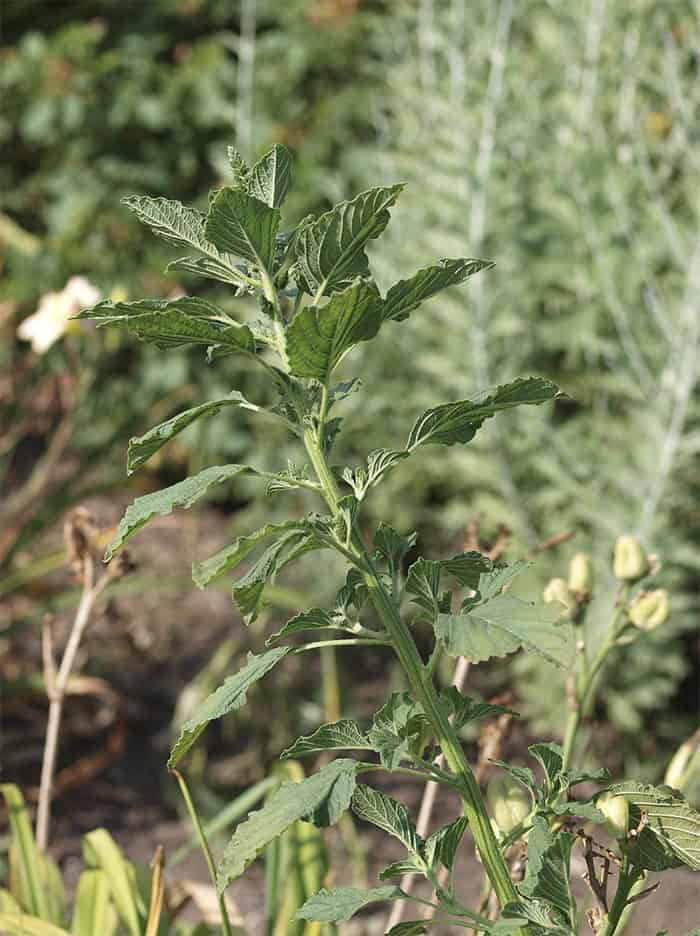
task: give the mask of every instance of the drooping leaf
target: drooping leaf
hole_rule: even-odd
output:
[[[283,201],[291,185],[292,180],[293,158],[289,150],[281,144],[276,144],[256,162],[246,174],[246,188],[248,193],[271,208],[279,208]]]
[[[298,783],[285,783],[272,795],[261,810],[251,813],[246,820],[237,827],[225,851],[217,872],[219,893],[223,892],[230,882],[239,876],[267,845],[298,820],[307,820],[323,826],[332,825],[348,807],[354,790],[357,764],[354,760],[338,759],[322,768],[319,772]]]
[[[470,276],[492,267],[493,263],[484,259],[441,259],[437,264],[420,270],[413,277],[398,282],[390,288],[383,303],[382,314],[382,321],[400,321],[406,319],[412,311],[425,301],[444,289],[462,282]]]
[[[292,649],[288,647],[278,647],[266,651],[258,655],[249,654],[246,665],[237,673],[231,676],[199,705],[182,727],[179,737],[171,751],[168,763],[168,768],[174,768],[190,749],[209,722],[222,717],[244,705],[248,690],[278,663]]]
[[[476,551],[469,551],[444,560],[439,560],[443,573],[453,577],[462,585],[469,588],[476,588],[481,580],[482,576],[489,573],[493,566],[493,562],[485,555]]]
[[[534,792],[537,786],[536,778],[533,772],[530,768],[520,766],[516,766],[497,759],[491,759],[490,762],[506,771],[511,776],[528,789]]]
[[[353,795],[352,804],[352,810],[360,818],[374,825],[400,841],[410,853],[417,852],[420,842],[415,826],[403,804],[384,793],[364,784],[358,784]]]
[[[405,921],[395,925],[387,934],[387,936],[422,936],[428,932],[427,925],[424,921]]]
[[[610,779],[609,771],[605,768],[598,768],[596,769],[569,769],[562,771],[559,781],[562,789],[565,790],[580,783],[589,782],[593,782],[600,783]]]
[[[164,489],[137,498],[128,508],[120,523],[115,536],[105,552],[105,561],[109,561],[117,550],[139,529],[156,516],[166,516],[176,508],[188,508],[203,497],[213,486],[232,480],[239,474],[252,470],[244,466],[232,464],[210,467],[195,475]]]
[[[432,444],[450,445],[469,442],[486,419],[500,411],[524,404],[538,404],[551,400],[557,395],[558,389],[551,381],[540,377],[520,378],[491,390],[482,391],[471,399],[445,404],[426,411],[413,426],[406,447],[410,452],[421,445]]]
[[[141,300],[133,302],[114,302],[107,300],[81,312],[76,318],[97,319],[98,326],[107,325],[124,326],[142,340],[163,349],[179,347],[191,344],[198,344],[219,349],[227,353],[255,354],[256,346],[254,336],[247,326],[233,322],[212,304],[194,297],[182,297],[174,300]]]
[[[342,292],[334,294],[324,307],[308,306],[299,311],[286,330],[287,350],[291,373],[298,377],[312,377],[325,384],[333,370],[347,351],[359,342],[371,339],[379,329],[380,298],[376,286],[368,280],[358,280]]]
[[[309,530],[305,523],[301,529],[292,529],[282,534],[279,539],[268,547],[252,566],[233,586],[233,597],[246,624],[252,623],[256,618],[261,605],[264,589],[267,583],[274,581],[277,574],[287,565],[306,553],[315,550],[325,548],[326,544],[313,530]]]
[[[351,623],[340,613],[331,613],[319,608],[314,608],[299,613],[292,618],[278,631],[270,636],[266,641],[267,645],[271,645],[282,638],[311,629],[328,629],[346,631],[352,631]]]
[[[298,911],[295,918],[323,922],[345,922],[360,910],[373,903],[402,898],[404,894],[399,887],[387,885],[364,891],[349,887],[340,887],[329,889],[323,889],[307,900]]]
[[[546,905],[537,900],[522,900],[509,902],[503,909],[502,917],[487,932],[487,936],[507,936],[526,923],[531,923],[534,936],[563,936],[571,936],[571,929],[561,924],[559,914]],[[559,922],[554,919],[555,915],[559,918]]]
[[[529,650],[562,667],[569,667],[573,651],[573,640],[571,628],[567,623],[559,620],[558,613],[550,607],[521,600],[507,592],[497,596],[490,601],[471,609],[469,613],[456,615],[439,613],[435,625],[436,635],[443,641],[448,654],[452,656],[463,656],[474,662],[480,662],[494,657],[502,657],[522,648]]]
[[[205,225],[206,236],[218,249],[240,257],[266,271],[271,271],[275,245],[275,238],[280,222],[280,212],[239,189],[225,188],[216,195],[210,205]]]
[[[430,868],[437,869],[438,865],[442,865],[451,873],[455,861],[457,849],[464,835],[469,822],[465,816],[461,816],[435,832],[426,840],[423,851],[426,860]]]
[[[639,835],[625,846],[626,854],[635,865],[649,870],[658,871],[683,865],[695,871],[700,871],[700,812],[694,809],[678,791],[666,786],[657,787],[633,781],[625,781],[611,785],[610,790],[617,795],[623,795],[628,801],[630,808],[630,828],[638,826],[644,813],[647,817],[645,825]]]
[[[311,294],[317,292],[327,294],[348,285],[356,276],[366,276],[370,270],[364,248],[368,241],[379,236],[389,222],[389,209],[393,204],[404,186],[400,184],[389,187],[371,189],[356,196],[353,200],[340,203],[314,221],[303,226],[295,240],[297,278],[304,289]]]
[[[547,808],[547,812],[561,816],[574,816],[582,819],[586,821],[601,824],[606,820],[602,812],[596,808],[593,802],[584,802],[573,800],[562,803],[550,803]]]
[[[180,202],[163,198],[153,198],[146,196],[127,196],[121,203],[134,212],[141,222],[148,226],[153,232],[174,246],[196,249],[206,256],[197,259],[183,258],[170,265],[172,267],[176,265],[191,272],[240,286],[245,283],[233,258],[219,251],[205,236],[205,217],[199,211],[183,206]]]
[[[448,686],[440,695],[441,700],[452,717],[454,728],[458,731],[467,723],[489,717],[494,717],[505,714],[518,717],[518,713],[505,706],[478,701],[465,696],[454,686]]]
[[[527,857],[527,875],[519,887],[520,893],[526,897],[541,900],[561,913],[571,925],[575,925],[575,906],[570,885],[570,862],[574,836],[565,832],[553,833],[546,820],[541,817],[535,817],[532,829],[528,838]]]
[[[291,520],[275,524],[268,524],[252,533],[240,537],[236,540],[205,560],[193,563],[192,570],[192,579],[199,588],[203,588],[226,572],[234,569],[259,545],[266,539],[289,530],[299,530],[305,528],[304,521]]]
[[[350,719],[344,719],[337,722],[324,725],[320,727],[310,735],[298,738],[291,746],[282,752],[281,758],[294,758],[317,752],[329,750],[373,750],[369,739],[356,722]]]
[[[127,473],[131,474],[178,434],[200,418],[214,416],[223,408],[229,406],[239,406],[256,412],[259,408],[248,401],[238,391],[234,391],[226,397],[201,404],[184,411],[154,427],[140,437],[132,437],[129,441],[127,459]]]

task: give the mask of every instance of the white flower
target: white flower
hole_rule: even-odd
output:
[[[43,354],[58,340],[63,336],[69,326],[70,320],[82,309],[95,304],[101,299],[101,293],[84,276],[71,277],[61,292],[48,292],[42,296],[37,311],[22,321],[17,330],[17,334],[20,339],[31,342],[32,350],[38,354]]]

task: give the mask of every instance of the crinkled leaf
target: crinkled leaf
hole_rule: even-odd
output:
[[[406,593],[411,596],[411,600],[428,611],[432,615],[437,615],[439,611],[439,600],[440,594],[439,590],[441,573],[441,562],[419,558],[409,568],[405,586]]]
[[[378,878],[383,881],[398,877],[400,877],[405,874],[415,874],[413,873],[425,874],[426,867],[425,862],[419,855],[408,856],[393,863],[381,871]]]
[[[128,508],[118,527],[116,534],[105,554],[105,561],[109,560],[125,541],[154,517],[168,515],[176,508],[188,508],[203,497],[214,486],[234,479],[237,475],[252,470],[244,466],[232,464],[221,466],[212,466],[195,475],[164,489],[137,498]]]
[[[200,562],[193,563],[192,570],[193,580],[198,587],[203,588],[226,572],[234,569],[259,545],[266,539],[289,530],[299,530],[305,528],[305,521],[292,520],[274,524],[268,524],[252,533],[241,537],[226,546],[210,557]]]
[[[360,818],[381,829],[401,842],[409,852],[417,852],[420,842],[415,826],[403,804],[382,792],[364,784],[358,784],[354,792],[351,806],[354,813]]]
[[[539,404],[552,399],[557,395],[558,389],[551,381],[541,377],[519,378],[519,379],[491,390],[482,391],[471,399],[445,404],[426,411],[417,421],[411,431],[406,447],[410,450],[426,444],[439,444],[450,445],[470,441],[486,419],[500,411],[524,404]]]
[[[225,282],[241,285],[243,281],[233,258],[219,251],[205,236],[205,217],[199,212],[173,200],[134,195],[123,198],[122,203],[137,215],[140,221],[149,227],[154,233],[173,245],[179,247],[194,247],[206,256],[201,260],[183,258],[170,266],[178,264],[189,271]]]
[[[400,451],[381,449],[370,453],[367,459],[366,466],[361,466],[355,469],[345,468],[342,475],[343,479],[353,490],[358,501],[363,499],[371,488],[380,482],[391,469],[408,457],[409,453],[405,451]]]
[[[585,769],[581,770],[573,769],[568,769],[562,772],[559,781],[562,789],[564,790],[583,782],[604,782],[610,778],[609,771],[605,768],[600,768],[596,769]]]
[[[461,816],[432,834],[424,844],[423,853],[428,864],[431,868],[436,869],[438,865],[442,865],[451,872],[454,865],[457,849],[464,835],[469,822],[465,816]]]
[[[474,662],[479,662],[495,657],[502,657],[522,648],[532,651],[559,666],[569,667],[573,651],[573,637],[570,625],[559,620],[558,612],[550,607],[522,600],[506,592],[464,614],[439,614],[435,623],[436,634],[444,643],[447,653],[452,656],[463,656]]]
[[[370,741],[379,754],[381,762],[387,769],[392,770],[399,766],[402,761],[411,759],[420,747],[424,728],[427,723],[422,707],[406,693],[393,693],[387,702],[374,717],[372,726],[368,733]]]
[[[544,743],[531,744],[528,748],[529,753],[540,763],[546,775],[548,790],[552,791],[559,788],[559,780],[563,765],[563,750],[560,745],[553,742]]]
[[[559,936],[571,936],[571,929],[554,920],[552,911],[545,905],[536,900],[520,900],[510,902],[504,907],[501,919],[491,928],[487,932],[487,936],[503,936],[515,932],[516,927],[527,922],[534,924],[533,931],[533,936]]]
[[[560,816],[574,816],[593,823],[601,824],[606,820],[601,811],[596,808],[593,802],[583,802],[571,800],[563,803],[553,803],[548,805],[547,811]]]
[[[143,341],[154,344],[161,349],[175,348],[189,344],[199,344],[220,349],[227,353],[255,354],[256,346],[254,336],[247,326],[234,323],[212,304],[194,297],[183,297],[173,300],[141,300],[133,302],[114,302],[107,300],[81,312],[77,318],[98,319],[98,325],[117,325],[125,327]]]
[[[518,560],[512,563],[499,565],[488,572],[483,573],[479,578],[477,589],[479,593],[478,599],[481,603],[490,600],[503,591],[516,578],[533,564],[526,560]]]
[[[276,144],[256,162],[246,174],[245,186],[249,194],[270,207],[277,208],[281,205],[291,185],[292,180],[293,158],[289,150],[281,144]]]
[[[349,632],[353,632],[353,626],[341,611],[329,612],[319,608],[314,608],[299,613],[289,620],[282,628],[267,639],[266,644],[270,645],[285,637],[311,629],[328,629]]]
[[[441,259],[437,264],[420,270],[411,278],[400,281],[390,288],[383,303],[382,314],[382,321],[400,321],[406,319],[412,311],[425,301],[442,290],[460,283],[470,276],[493,266],[493,262],[477,259],[461,259]]]
[[[491,759],[490,762],[506,771],[511,776],[528,789],[534,792],[537,786],[536,778],[533,772],[530,768],[512,765],[497,759]]]
[[[373,750],[368,737],[354,720],[345,719],[334,723],[326,724],[320,727],[310,735],[298,738],[291,746],[282,752],[281,758],[297,757],[328,750]]]
[[[546,820],[541,817],[536,817],[528,839],[527,856],[527,874],[519,889],[521,894],[526,897],[539,899],[560,912],[572,924],[576,923],[572,918],[573,898],[571,893],[569,871],[574,836],[565,832],[553,833]]]
[[[243,258],[260,268],[270,272],[275,248],[275,238],[280,221],[280,212],[239,189],[225,188],[218,192],[211,203],[205,226],[206,236],[218,249]]]
[[[469,551],[444,560],[440,560],[442,571],[456,579],[461,585],[471,588],[476,588],[484,575],[491,571],[493,563],[488,557],[476,551]]]
[[[700,812],[694,809],[678,791],[666,786],[657,787],[633,781],[624,781],[611,786],[610,790],[615,794],[625,796],[630,806],[630,826],[634,827],[640,823],[642,812],[646,813],[647,822],[640,835],[625,846],[627,854],[632,862],[642,868],[659,871],[682,864],[695,871],[700,871]]]
[[[507,707],[479,701],[470,698],[464,695],[454,686],[450,686],[441,693],[440,697],[448,712],[452,717],[454,728],[458,731],[468,723],[479,719],[507,714],[518,717],[518,713]]]
[[[226,397],[204,403],[186,410],[152,428],[142,436],[131,438],[128,445],[127,464],[127,473],[131,474],[161,448],[190,425],[202,417],[214,416],[223,408],[229,406],[238,406],[256,411],[258,407],[248,402],[239,391],[234,391]]]
[[[237,827],[225,851],[217,872],[219,893],[223,892],[230,882],[239,876],[266,846],[284,832],[296,821],[305,820],[324,826],[333,824],[348,807],[354,790],[357,765],[355,761],[347,759],[337,759],[300,783],[284,783],[267,801],[261,810],[251,813],[246,820]]]
[[[286,330],[287,342],[287,352],[291,373],[298,377],[310,377],[325,383],[343,355],[359,342],[371,339],[377,333],[379,326],[380,297],[375,284],[365,280],[358,280],[345,290],[332,296],[324,307],[308,306],[299,311]]]
[[[387,934],[387,936],[422,936],[428,932],[426,923],[422,921],[404,921],[394,926]]]
[[[189,750],[204,729],[211,721],[220,718],[245,704],[247,691],[278,663],[292,649],[286,646],[268,650],[258,655],[249,654],[246,664],[239,672],[231,676],[199,705],[182,727],[179,738],[172,748],[168,762],[168,767],[173,769]]]
[[[406,554],[415,546],[417,535],[414,531],[406,536],[400,534],[384,522],[380,522],[374,536],[374,547],[377,552],[388,564],[392,573],[399,569],[401,563]]]
[[[303,225],[295,238],[296,266],[297,277],[302,287],[311,294],[321,290],[325,294],[343,287],[358,275],[367,275],[370,270],[364,248],[367,242],[379,236],[389,222],[389,209],[393,204],[404,186],[400,184],[385,188],[374,188],[360,194],[350,201],[340,203],[314,221]]]
[[[350,887],[340,887],[329,889],[323,889],[308,899],[296,913],[296,918],[324,922],[345,922],[360,910],[373,903],[391,900],[399,899],[405,896],[401,889],[392,884],[367,890],[360,890]]]

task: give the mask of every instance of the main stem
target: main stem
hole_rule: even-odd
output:
[[[508,869],[491,826],[479,785],[464,754],[460,741],[445,711],[440,704],[431,676],[427,673],[410,630],[401,617],[399,610],[383,585],[369,553],[357,529],[352,532],[351,543],[364,577],[372,604],[390,638],[395,652],[415,694],[432,726],[449,767],[458,778],[464,811],[469,821],[478,851],[501,906],[518,898]],[[308,427],[303,438],[306,448],[327,502],[333,514],[338,515],[339,492],[318,440],[322,430],[318,434]]]

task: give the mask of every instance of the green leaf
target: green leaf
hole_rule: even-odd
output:
[[[265,271],[270,272],[274,255],[276,233],[280,222],[280,211],[276,208],[272,208],[255,198],[238,189],[224,188],[216,195],[211,203],[205,226],[206,236],[218,249],[243,258]]]
[[[503,591],[516,578],[533,564],[526,560],[518,560],[512,563],[500,565],[487,572],[480,575],[478,583],[476,587],[479,593],[478,601],[482,603],[490,600]]]
[[[373,750],[369,739],[356,722],[350,719],[346,719],[327,724],[320,727],[310,735],[298,738],[290,747],[283,751],[280,757],[284,759],[329,750]]]
[[[575,924],[574,902],[570,887],[569,868],[574,836],[565,832],[552,833],[546,820],[541,817],[535,817],[532,829],[528,838],[527,857],[527,876],[518,888],[524,897],[540,899],[563,914],[571,925]]]
[[[630,827],[638,826],[644,811],[648,820],[640,835],[625,845],[626,854],[635,865],[650,870],[659,871],[683,865],[695,871],[700,871],[700,812],[692,808],[685,798],[677,791],[665,786],[658,787],[633,781],[625,781],[611,785],[610,789],[614,794],[625,796],[630,806]]]
[[[573,639],[570,625],[558,619],[558,612],[550,607],[521,600],[508,593],[504,593],[483,604],[473,608],[469,613],[457,615],[439,613],[435,625],[436,635],[443,641],[448,654],[452,656],[463,656],[476,663],[495,657],[502,657],[522,648],[532,651],[559,666],[569,667],[573,650]]]
[[[490,763],[496,765],[504,770],[525,787],[534,792],[537,786],[536,778],[533,772],[530,768],[512,765],[497,759],[490,759]]]
[[[345,922],[360,910],[373,903],[391,900],[399,899],[405,896],[401,889],[392,885],[387,885],[364,891],[349,887],[340,887],[329,889],[323,889],[306,901],[296,914],[295,918],[323,922]]]
[[[246,174],[245,187],[248,193],[271,208],[279,208],[287,194],[292,182],[293,158],[289,150],[281,144],[275,144]]]
[[[347,285],[358,275],[363,276],[369,274],[369,264],[364,248],[368,241],[377,237],[383,232],[389,221],[389,211],[404,186],[400,184],[389,187],[371,189],[356,196],[353,200],[340,203],[311,223],[303,226],[295,240],[297,278],[304,290],[311,294],[317,292],[324,294],[332,292]]]
[[[560,776],[563,766],[563,750],[560,745],[550,741],[550,743],[539,743],[528,746],[529,753],[539,762],[545,772],[547,783],[548,791],[551,792],[559,789],[559,782]]]
[[[408,693],[393,693],[385,704],[374,717],[372,726],[368,733],[371,744],[379,754],[382,764],[389,770],[394,770],[402,761],[409,760],[422,749],[422,737],[428,721],[420,704],[412,699]]]
[[[493,263],[483,259],[459,259],[441,259],[437,264],[420,270],[413,277],[398,282],[390,288],[383,303],[382,314],[382,321],[402,321],[423,302],[444,289],[462,282],[470,276],[492,267]]]
[[[245,283],[232,257],[220,252],[205,236],[205,218],[199,211],[183,206],[179,201],[135,195],[123,198],[122,203],[137,215],[140,221],[149,227],[154,233],[173,245],[179,247],[193,247],[206,256],[198,259],[183,258],[172,263],[169,268],[177,266],[195,273],[239,286]]]
[[[272,795],[261,810],[250,814],[247,820],[238,826],[226,849],[218,869],[218,890],[222,893],[230,882],[239,876],[266,846],[280,835],[295,822],[302,819],[324,826],[333,824],[348,807],[354,790],[357,762],[347,759],[338,759],[322,768],[319,772],[298,783],[285,783]]]
[[[343,480],[352,488],[358,501],[362,500],[370,489],[380,482],[391,469],[409,456],[409,452],[382,449],[371,452],[368,456],[366,466],[359,467],[353,470],[345,468],[342,475]]]
[[[327,629],[352,632],[353,628],[348,620],[340,613],[331,613],[319,608],[312,608],[307,611],[301,612],[289,620],[282,628],[267,639],[266,645],[271,645],[283,638],[311,629]]]
[[[263,592],[266,584],[274,580],[277,574],[288,564],[308,552],[324,548],[328,545],[313,531],[307,528],[308,520],[301,529],[294,529],[285,533],[263,553],[248,571],[232,586],[233,597],[246,624],[252,623],[256,618],[262,602]]]
[[[584,820],[596,823],[601,824],[605,821],[605,817],[600,810],[595,807],[594,803],[589,801],[585,802],[571,800],[564,803],[549,803],[546,809],[546,812],[561,816],[565,815],[570,816],[575,816]]]
[[[42,857],[35,842],[27,809],[20,789],[15,784],[2,784],[0,789],[7,807],[11,841],[17,857],[19,888],[18,898],[22,906],[32,914],[44,919],[50,919],[50,911],[47,892],[45,886]]]
[[[469,551],[445,560],[440,560],[441,569],[444,573],[453,577],[462,585],[469,588],[476,589],[485,573],[490,573],[494,563],[488,557],[476,551]]]
[[[325,384],[335,367],[346,353],[359,342],[368,340],[375,336],[379,328],[380,297],[376,287],[371,281],[357,280],[348,289],[334,295],[323,307],[307,306],[298,312],[286,330],[287,342],[287,352],[291,373],[298,377],[312,377]]]
[[[233,711],[245,704],[248,690],[278,663],[292,649],[286,646],[268,650],[258,655],[249,654],[246,664],[239,672],[231,676],[199,705],[182,727],[179,738],[172,748],[168,762],[168,768],[174,768],[195,742],[208,723]]]
[[[557,395],[557,387],[547,379],[539,377],[520,378],[491,390],[483,391],[470,400],[448,403],[426,411],[413,426],[406,447],[410,452],[421,445],[432,444],[452,445],[456,443],[466,443],[472,439],[485,420],[500,411],[524,404],[539,404],[552,399]]]
[[[493,717],[508,714],[518,718],[518,713],[507,707],[488,703],[475,700],[461,694],[455,686],[449,686],[440,694],[440,698],[452,718],[454,727],[458,731],[468,723],[488,717]]]
[[[571,931],[569,927],[565,927],[554,921],[550,909],[545,905],[535,900],[521,900],[508,903],[503,909],[503,914],[500,920],[491,928],[487,932],[488,936],[504,936],[515,931],[519,926],[528,922],[534,924],[534,936],[540,936],[545,933],[549,936],[571,936]]]
[[[98,319],[98,327],[105,325],[122,325],[142,340],[163,349],[179,347],[190,344],[201,344],[225,353],[256,354],[255,338],[247,326],[233,322],[223,312],[204,300],[193,297],[182,297],[175,300],[141,300],[134,302],[114,302],[107,300],[81,312],[76,318]]]
[[[7,936],[71,936],[65,929],[45,921],[37,917],[24,914],[16,915],[10,912],[0,912],[0,931]]]
[[[109,561],[126,540],[156,516],[166,516],[176,508],[188,508],[203,497],[213,486],[231,480],[243,472],[250,471],[246,466],[232,464],[221,466],[213,466],[195,475],[164,489],[137,498],[128,508],[118,527],[116,535],[105,552],[105,561]]]
[[[252,533],[240,537],[236,540],[205,560],[193,563],[192,570],[192,579],[199,588],[203,588],[226,572],[236,568],[252,551],[266,539],[289,530],[296,530],[305,529],[305,521],[292,520],[274,524],[268,524]]]
[[[111,901],[111,890],[109,880],[104,870],[84,870],[79,879],[75,897],[71,932],[73,936],[94,936],[98,934],[106,936],[114,936],[117,926],[117,916]]]
[[[404,537],[387,524],[381,521],[374,535],[374,547],[377,552],[388,564],[392,574],[399,570],[402,560],[415,545],[418,534],[413,532]]]
[[[143,924],[147,914],[147,909],[138,891],[132,866],[126,861],[121,850],[105,829],[97,829],[84,836],[83,841],[84,860],[89,867],[102,869],[108,879],[112,898],[119,914],[127,928],[131,936],[141,936]]]
[[[563,790],[564,790],[583,782],[595,782],[600,783],[610,779],[609,771],[605,768],[598,768],[589,770],[585,769],[581,770],[573,769],[568,769],[562,772],[559,781]]]
[[[127,460],[127,473],[131,474],[178,434],[200,418],[214,416],[223,408],[229,406],[236,406],[258,412],[258,407],[248,401],[238,391],[234,391],[226,397],[204,403],[186,410],[152,428],[141,437],[132,437],[129,442]]]
[[[405,586],[406,593],[412,596],[412,601],[425,609],[433,616],[438,614],[440,609],[439,596],[440,598],[439,588],[442,569],[440,562],[419,558],[409,568]]]
[[[414,853],[418,851],[420,840],[415,827],[404,805],[386,794],[364,784],[358,784],[352,798],[352,810],[360,818],[376,826],[399,840],[409,852]]]
[[[394,926],[387,934],[387,936],[422,936],[428,932],[427,925],[424,921],[404,921]]]
[[[428,864],[432,869],[436,869],[439,864],[443,865],[450,873],[454,866],[457,849],[464,835],[469,822],[465,816],[461,816],[432,834],[425,842],[423,853]]]

